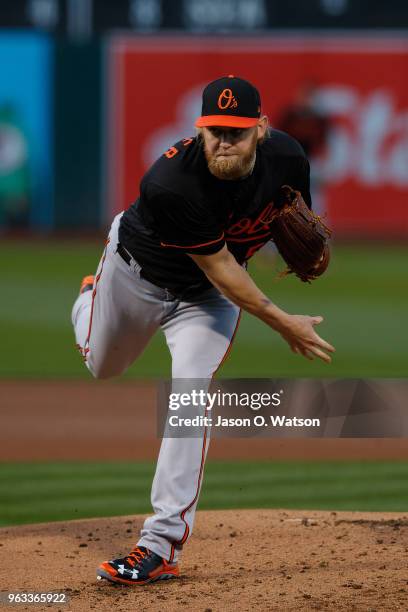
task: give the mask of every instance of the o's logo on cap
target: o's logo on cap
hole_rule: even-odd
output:
[[[227,88],[223,90],[219,96],[218,101],[218,106],[221,110],[225,110],[229,108],[236,108],[238,105],[237,101],[233,95],[232,90],[228,88]]]

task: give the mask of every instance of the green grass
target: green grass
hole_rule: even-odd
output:
[[[200,509],[254,508],[279,508],[372,511],[408,511],[408,497],[406,486],[408,475],[408,462],[295,462],[222,462],[208,461],[199,505]],[[111,516],[151,512],[149,497],[154,464],[149,462],[131,463],[97,463],[68,462],[64,463],[0,463],[0,525],[18,524],[102,516]]]
[[[408,337],[406,314],[408,299],[408,248],[403,246],[374,244],[368,245],[334,245],[332,263],[327,274],[309,286],[291,277],[276,281],[277,264],[260,258],[251,262],[250,271],[258,285],[280,306],[292,313],[324,315],[325,321],[319,326],[319,333],[335,345],[337,352],[331,366],[317,361],[311,362],[292,354],[283,340],[254,317],[245,314],[230,357],[222,371],[222,377],[322,377],[405,377],[408,371],[406,352]],[[99,242],[60,241],[4,242],[0,247],[1,298],[0,303],[0,332],[3,348],[0,358],[0,378],[88,378],[89,374],[75,348],[69,313],[82,275],[94,271],[101,251]],[[169,376],[170,359],[163,337],[159,332],[136,365],[127,372],[126,377],[154,377]]]

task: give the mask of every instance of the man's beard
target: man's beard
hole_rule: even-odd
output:
[[[245,155],[240,155],[226,156],[221,158],[207,151],[204,142],[204,150],[209,170],[216,178],[224,180],[235,180],[249,175],[252,171],[255,163],[256,151],[257,135],[255,134],[253,145],[250,152]]]

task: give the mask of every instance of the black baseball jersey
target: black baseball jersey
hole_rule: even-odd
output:
[[[139,199],[123,214],[119,230],[119,240],[140,265],[142,277],[180,298],[188,299],[211,287],[211,283],[188,254],[214,254],[226,245],[239,264],[243,264],[271,238],[270,225],[273,202],[278,189],[283,185],[287,184],[300,191],[306,203],[311,206],[309,186],[309,164],[299,143],[284,132],[272,130],[269,137],[257,147],[255,166],[250,176],[239,180],[221,180],[212,175],[208,169],[202,144],[198,138],[188,138],[177,143],[162,155],[144,176],[141,182]]]

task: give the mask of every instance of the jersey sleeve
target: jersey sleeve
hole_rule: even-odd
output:
[[[204,203],[196,202],[191,202],[180,196],[159,186],[150,183],[144,187],[144,197],[154,229],[163,248],[177,250],[193,254],[212,254],[218,252],[225,244],[223,229],[214,217],[213,213],[205,207]]]
[[[306,204],[310,208],[312,208],[312,203],[310,191],[310,167],[308,159],[303,156],[298,156],[291,159],[290,170],[290,175],[288,178],[287,183],[294,189],[300,191]]]

